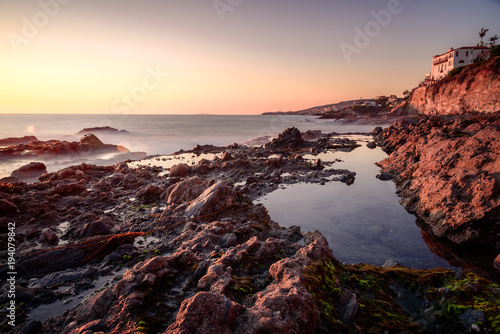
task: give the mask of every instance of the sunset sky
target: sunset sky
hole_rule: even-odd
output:
[[[0,113],[83,113],[192,114],[201,113],[224,114],[258,114],[271,111],[300,109],[347,100],[393,94],[401,96],[403,91],[415,87],[430,70],[432,56],[453,47],[476,45],[479,41],[478,31],[483,27],[490,28],[486,40],[494,34],[500,35],[500,0],[494,0],[261,0],[40,0],[1,0],[0,8]],[[365,35],[368,28],[368,39],[357,36],[361,30]]]

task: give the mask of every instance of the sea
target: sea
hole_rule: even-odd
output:
[[[319,230],[327,239],[336,257],[341,261],[348,263],[362,262],[377,265],[381,265],[390,260],[412,268],[422,269],[442,267],[458,270],[429,250],[416,223],[416,217],[408,213],[398,202],[395,185],[391,182],[378,180],[375,175],[380,172],[375,163],[387,156],[380,148],[369,149],[365,146],[371,137],[358,135],[354,138],[363,145],[351,152],[335,152],[318,157],[325,161],[336,161],[333,168],[348,169],[357,173],[353,186],[337,182],[331,182],[324,185],[314,184],[298,184],[281,188],[257,200],[267,208],[272,219],[284,226],[299,225],[303,231]],[[183,149],[190,149],[197,145],[209,144],[223,146],[235,143],[243,144],[261,137],[274,137],[289,127],[297,127],[300,131],[320,130],[324,133],[369,133],[377,126],[388,126],[388,124],[341,123],[334,120],[323,120],[308,116],[287,115],[84,115],[0,114],[0,138],[19,137],[30,135],[35,136],[40,140],[57,140],[78,141],[82,136],[76,134],[84,128],[107,126],[129,132],[99,134],[98,136],[104,143],[124,146],[132,152],[141,152],[136,156],[155,155],[168,155]],[[100,165],[107,165],[128,159],[132,156],[105,154],[101,156],[61,157],[44,161],[49,172],[84,162]],[[30,161],[19,159],[0,160],[0,178],[7,176],[15,169]]]

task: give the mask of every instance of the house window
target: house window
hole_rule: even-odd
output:
[[[459,56],[459,52],[457,50],[456,52],[456,57],[458,57]]]
[[[459,63],[461,64],[465,63],[464,60],[460,60]]]
[[[449,65],[451,68],[452,64],[451,59],[448,63],[448,67]]]
[[[468,57],[468,51],[466,51],[466,57]]]

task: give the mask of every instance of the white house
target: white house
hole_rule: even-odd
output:
[[[476,58],[487,58],[490,48],[488,47],[463,47],[456,49],[450,48],[446,53],[439,55],[433,56],[431,74],[425,77],[432,82],[439,80],[446,76],[449,72],[455,68],[472,64]]]

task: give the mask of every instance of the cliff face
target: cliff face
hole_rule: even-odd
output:
[[[409,99],[402,104],[393,112],[397,113],[417,113],[431,115],[444,115],[461,114],[473,112],[478,112],[491,113],[500,110],[500,58],[498,57],[485,64],[478,64],[469,66],[465,68],[458,74],[444,79],[430,86],[417,88]]]

